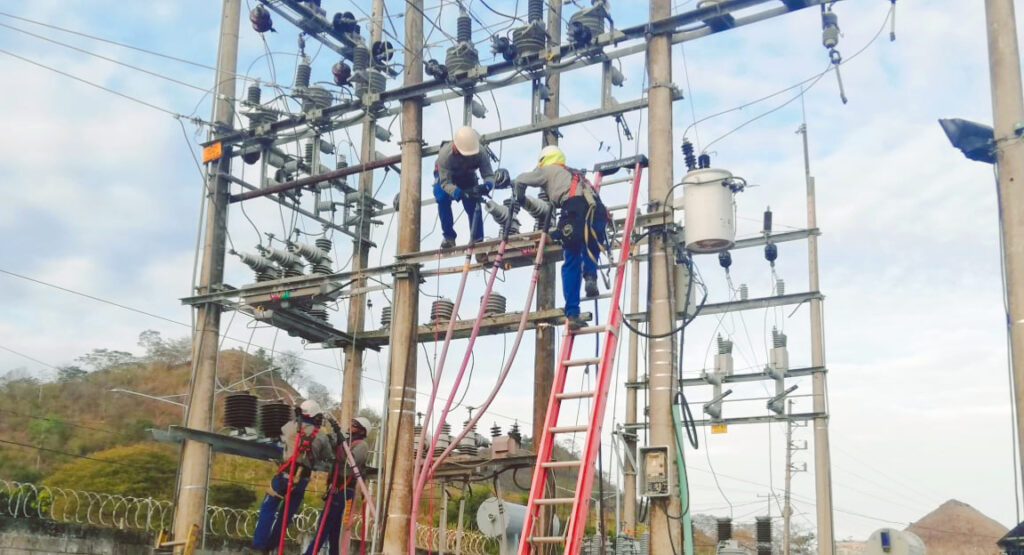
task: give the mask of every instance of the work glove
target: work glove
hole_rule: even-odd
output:
[[[462,200],[464,194],[462,189],[456,186],[451,196],[454,200],[458,201]]]
[[[329,422],[336,437],[340,439],[343,434],[340,426],[334,418],[329,418]]]
[[[494,188],[499,189],[503,189],[508,188],[511,184],[510,174],[505,168],[500,168],[495,171],[494,180]]]
[[[481,198],[488,195],[493,187],[493,183],[489,182],[484,183],[475,185],[472,190],[472,194],[474,197]]]

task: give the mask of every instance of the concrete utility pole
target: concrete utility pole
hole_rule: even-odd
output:
[[[791,543],[791,517],[792,513],[791,502],[791,486],[792,476],[794,469],[792,461],[792,454],[797,449],[794,444],[792,438],[794,423],[792,420],[787,420],[786,443],[787,446],[785,463],[786,467],[785,474],[785,482],[783,511],[783,555],[790,555]],[[793,407],[793,400],[788,400],[788,412],[791,416]]]
[[[193,367],[185,426],[206,431],[212,430],[216,382],[221,308],[214,302],[197,307],[192,353]],[[213,287],[222,283],[224,267],[229,183],[225,176],[230,175],[231,156],[227,148],[222,156],[207,166],[207,203],[203,253],[198,294],[209,293]],[[204,532],[211,452],[209,444],[185,440],[180,463],[174,520],[174,538],[184,540],[195,524]],[[211,139],[231,128],[234,115],[235,79],[239,32],[240,0],[223,0],[222,15],[214,91],[214,128],[210,133]]]
[[[832,555],[835,549],[834,534],[830,455],[827,409],[825,395],[827,385],[824,372],[815,372],[812,378],[813,412],[825,415],[813,418],[815,451],[814,458],[816,497],[816,510],[818,549],[819,555]],[[816,298],[809,301],[812,367],[821,367],[825,365],[823,328],[822,300]],[[805,122],[797,131],[802,135],[804,155],[807,198],[807,229],[816,229],[816,210],[815,179],[810,175],[807,127]],[[809,291],[820,291],[819,278],[817,236],[813,234],[808,237]]]
[[[417,266],[410,265],[396,270],[394,277],[394,302],[392,314],[392,331],[390,379],[385,457],[385,477],[383,493],[386,497],[385,531],[383,545],[383,554],[403,554],[408,552],[409,524],[413,489],[413,433],[416,398],[418,297],[419,274]],[[416,253],[420,248],[420,199],[422,171],[422,97],[412,97],[402,101],[400,206],[397,254]],[[407,0],[405,14],[404,86],[421,84],[423,75],[422,45],[423,41],[423,0]]]
[[[373,169],[359,173],[359,189],[360,201],[358,238],[353,240],[352,272],[357,273],[367,268],[371,245],[368,239],[371,226],[369,213],[373,191]],[[346,427],[359,410],[364,349],[351,345],[346,348],[346,352],[340,422]],[[355,293],[350,298],[347,327],[348,333],[357,338],[364,327],[366,306],[366,293]],[[368,113],[362,120],[362,131],[360,163],[371,162],[375,157],[375,137],[374,128],[376,119]],[[373,0],[371,10],[370,33],[370,46],[382,39],[383,11],[383,0]],[[366,278],[357,278],[352,285],[353,290],[362,291],[367,283]],[[370,67],[376,66],[372,61]]]
[[[665,208],[659,204],[666,198],[673,184],[673,157],[671,67],[671,32],[650,36],[647,51],[649,72],[648,139],[649,156],[648,197],[652,201],[651,210],[660,210]],[[667,446],[669,455],[666,471],[668,476],[677,477],[675,437],[671,412],[674,390],[673,337],[650,339],[648,348],[649,366],[650,444],[654,446]],[[649,333],[654,336],[663,335],[671,331],[675,320],[669,295],[669,281],[674,274],[668,266],[665,255],[666,244],[662,233],[652,233],[649,237],[648,295]],[[651,503],[649,528],[651,532],[650,552],[662,554],[681,550],[682,542],[681,528],[677,519],[681,512],[680,495],[674,494]],[[669,0],[651,0],[649,19],[654,21],[671,16],[671,4]]]
[[[623,489],[622,529],[618,532],[636,538],[636,469],[632,459],[636,456],[636,430],[628,425],[637,423],[637,387],[638,375],[639,336],[634,333],[629,333],[626,383],[633,385],[627,386],[625,400],[625,429],[623,433],[626,454],[623,459],[624,484]],[[635,257],[630,260],[630,291],[629,312],[636,314],[639,310],[639,293],[640,265],[639,258]]]
[[[1013,0],[985,0],[986,13],[996,155],[1006,291],[1008,302],[1007,325],[1009,329],[1013,382],[1020,484],[1024,484],[1024,290],[1019,286],[1024,278],[1024,197],[1020,188],[1024,182],[1024,145],[1017,131],[1024,119],[1024,102]]]
[[[547,406],[553,382],[555,350],[555,326],[543,325],[536,328],[535,339],[534,389],[532,439],[535,453],[542,436]],[[556,280],[556,263],[546,261],[541,267],[538,274],[536,309],[541,311],[555,308],[556,298],[555,288]],[[560,2],[547,2],[547,33],[551,44],[560,44],[561,30],[561,14],[562,6]],[[560,99],[560,75],[556,73],[549,76],[548,85],[550,95],[544,106],[544,117],[555,120],[559,113]],[[543,132],[541,147],[558,144],[558,137],[552,129]]]

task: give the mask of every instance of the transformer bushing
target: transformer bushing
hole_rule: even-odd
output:
[[[350,80],[354,87],[354,91],[357,98],[361,98],[367,92],[367,88],[369,84],[368,70],[370,61],[370,53],[366,46],[360,43],[353,48],[352,57],[353,64],[352,71],[352,75]]]
[[[512,41],[515,52],[515,60],[517,64],[521,64],[525,61],[533,58],[537,56],[542,52],[546,45],[547,34],[543,22],[539,20],[535,20],[522,27],[517,28],[512,31]]]
[[[304,112],[314,109],[323,109],[331,106],[331,95],[329,91],[322,87],[318,86],[313,86],[304,89],[302,97],[302,108]]]

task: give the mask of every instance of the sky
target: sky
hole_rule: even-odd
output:
[[[842,79],[849,102],[843,105],[833,71],[816,78],[829,65],[817,10],[806,10],[672,47],[673,81],[685,95],[673,109],[673,145],[687,138],[712,155],[713,164],[745,178],[751,186],[737,197],[739,238],[759,234],[762,212],[770,205],[777,231],[806,228],[803,152],[798,127],[807,118],[811,172],[816,180],[825,333],[836,537],[862,539],[881,526],[905,526],[952,497],[970,504],[1008,527],[1019,520],[1014,497],[1011,414],[1002,308],[996,191],[990,166],[969,161],[950,146],[935,119],[954,116],[991,124],[983,10],[970,2],[898,1],[894,42],[889,40],[889,1],[850,0],[838,3]],[[10,132],[0,135],[0,174],[5,200],[0,205],[0,275],[5,309],[0,312],[0,373],[18,369],[44,377],[95,347],[139,352],[137,334],[151,328],[171,338],[189,334],[190,313],[179,301],[192,287],[202,182],[193,158],[207,131],[189,118],[208,120],[218,31],[220,3],[195,0],[127,3],[102,0],[76,4],[41,0],[6,2],[0,14],[0,76],[9,84],[0,115]],[[731,426],[726,434],[699,433],[700,449],[687,451],[693,510],[743,519],[779,510],[784,470],[785,425]],[[787,333],[791,368],[811,365],[807,306],[699,317],[687,330],[683,361],[687,378],[713,365],[712,344],[718,333],[734,341],[735,369],[750,372],[765,366],[773,326]],[[760,249],[736,250],[729,281],[714,255],[695,257],[711,303],[729,300],[744,283],[753,297],[770,295],[777,276],[789,293],[808,290],[806,242],[781,243],[773,274]],[[292,85],[298,34],[282,20],[263,42],[242,13],[238,73],[263,82],[264,101],[284,93],[271,85]],[[340,394],[342,356],[255,325],[246,315],[224,315],[223,348],[301,351],[308,377]],[[635,140],[624,139],[610,120],[562,128],[569,165],[582,166],[646,150],[647,114],[640,110],[625,117]],[[231,247],[244,252],[297,226],[308,234],[321,230],[261,199],[230,210]],[[530,424],[532,334],[527,334],[510,379],[480,426]],[[529,86],[521,85],[479,96],[489,113],[475,124],[483,133],[528,123]],[[795,522],[814,527],[813,438],[809,428],[796,428],[793,439],[811,444],[793,458],[809,468],[793,478]],[[564,75],[562,113],[585,111],[599,106],[596,67]],[[461,104],[437,102],[424,110],[425,142],[435,145],[457,127]],[[493,385],[501,360],[474,355],[463,404],[478,405]],[[727,417],[763,415],[768,383],[739,386],[723,409]],[[427,30],[432,56],[442,59],[455,25],[455,4],[427,1],[426,10],[444,30]],[[532,136],[492,145],[513,174],[531,168],[540,138]],[[367,355],[362,399],[367,406],[381,408],[387,349]],[[647,87],[642,54],[622,60],[625,86],[612,91],[618,102],[639,99]],[[375,230],[371,264],[387,264],[393,255],[398,221],[385,215]],[[625,354],[620,355],[605,429],[623,421]],[[497,288],[517,311],[524,300],[525,269],[502,274]],[[304,48],[313,59],[313,81],[329,81],[334,55],[310,38]],[[616,27],[640,23],[647,14],[644,2],[618,1],[611,5]],[[424,344],[420,351],[419,392],[422,411],[439,345]],[[426,315],[433,295],[452,294],[457,277],[425,282],[419,312]],[[339,153],[355,162],[360,127],[330,136]],[[389,0],[386,32],[400,45],[403,2]],[[36,21],[180,58],[187,64],[32,23]],[[398,190],[396,175],[375,173],[377,197],[388,205]],[[423,209],[423,249],[440,243],[434,208]],[[465,349],[464,340],[453,344],[441,385],[445,396]],[[229,256],[225,281],[237,287],[253,281],[249,270]],[[480,1],[469,8],[485,24],[503,30],[509,22]],[[507,352],[512,338],[481,338],[474,354]],[[686,388],[695,415],[712,395],[708,386]],[[796,380],[796,409],[809,407],[810,380]],[[367,325],[376,328],[385,294],[372,293]],[[329,12],[350,10],[362,18],[362,3],[323,0]],[[351,255],[349,240],[335,235],[335,268]],[[609,205],[624,202],[626,187],[621,184],[603,193]],[[504,13],[525,13],[525,6],[498,0],[487,4]],[[130,100],[34,64],[41,64],[147,103]],[[479,298],[483,274],[471,276],[465,299]],[[259,167],[235,165],[235,175],[256,182]],[[483,62],[491,60],[486,31],[476,34]],[[63,291],[28,278],[114,302],[137,312]],[[605,434],[605,468],[614,467],[613,438]],[[347,319],[344,301],[329,316],[339,326]],[[383,154],[398,153],[397,138],[376,147]],[[686,173],[681,155],[673,162],[676,182]],[[380,122],[398,138],[400,122],[387,118]],[[469,319],[477,306],[468,299],[459,313]],[[274,105],[294,111],[296,102],[278,98]],[[677,1],[675,12],[693,8],[693,1]],[[448,421],[461,422],[466,413],[461,406]],[[464,239],[466,222],[455,224]]]

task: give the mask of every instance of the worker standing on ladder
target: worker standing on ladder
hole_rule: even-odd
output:
[[[564,310],[570,329],[578,329],[586,324],[580,316],[580,285],[584,281],[587,298],[598,296],[597,271],[600,252],[605,249],[606,239],[605,232],[608,214],[596,191],[584,177],[584,172],[566,167],[564,154],[556,145],[542,148],[536,169],[515,177],[515,194],[518,202],[522,202],[526,187],[540,187],[544,189],[553,207],[560,209],[556,230],[551,236],[562,243],[564,261],[561,272],[565,306]]]
[[[357,417],[351,422],[349,440],[345,439],[338,424],[332,420],[331,424],[334,429],[335,451],[334,466],[328,474],[324,511],[320,518],[318,527],[314,534],[314,538],[305,551],[305,555],[313,555],[319,552],[321,547],[326,544],[330,555],[338,555],[340,549],[342,522],[347,500],[354,498],[357,476],[360,476],[368,457],[369,448],[365,441],[370,424],[366,417]],[[348,447],[357,468],[351,468],[344,449],[343,441],[349,441]],[[364,503],[373,501],[364,499]]]
[[[260,507],[253,537],[252,544],[255,549],[267,552],[277,546],[282,532],[282,521],[286,527],[301,504],[310,474],[319,462],[332,460],[331,445],[326,434],[319,434],[323,419],[322,411],[317,401],[305,400],[296,410],[296,419],[285,424],[281,431],[281,441],[284,447],[282,464],[273,477]],[[287,498],[289,507],[286,513],[284,504]]]
[[[489,193],[494,187],[494,173],[486,150],[481,148],[480,137],[475,130],[467,126],[463,126],[457,129],[452,142],[443,144],[439,151],[435,168],[434,196],[438,206],[438,212],[443,234],[442,249],[454,247],[457,235],[454,229],[454,220],[451,205],[453,200],[461,202],[470,220],[471,242],[481,241],[484,237],[481,204],[481,198]],[[483,182],[478,182],[477,173]]]

